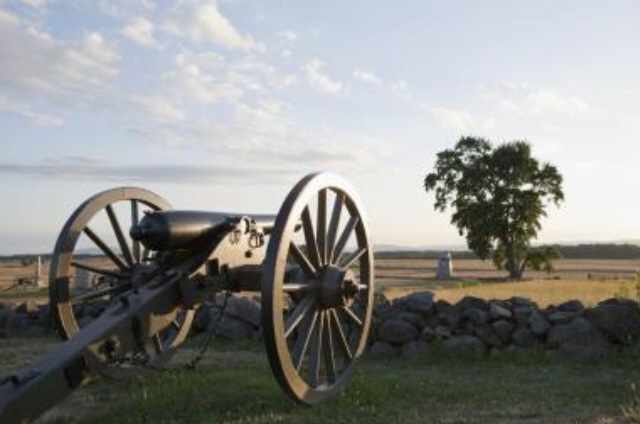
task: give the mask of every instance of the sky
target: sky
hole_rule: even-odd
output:
[[[551,205],[536,243],[640,240],[640,2],[632,1],[511,0],[390,2],[368,0],[308,2],[277,0],[238,0],[155,2],[148,0],[0,1],[0,254],[50,252],[62,226],[75,207],[93,194],[114,186],[133,185],[153,190],[181,209],[276,213],[291,187],[307,173],[329,169],[351,181],[363,199],[374,243],[413,246],[445,246],[465,244],[450,221],[450,213],[433,212],[433,195],[424,193],[423,178],[434,166],[437,152],[452,147],[462,135],[482,136],[496,142],[528,140],[536,157],[557,167],[564,178],[565,201],[559,209]]]

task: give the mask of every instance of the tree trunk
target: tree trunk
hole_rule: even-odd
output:
[[[513,244],[510,242],[505,244],[505,252],[507,261],[506,268],[509,273],[509,279],[520,280],[522,276],[522,271],[521,271],[515,256],[516,254]]]

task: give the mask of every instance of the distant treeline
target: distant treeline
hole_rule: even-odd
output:
[[[596,243],[592,244],[564,245],[552,245],[559,250],[562,258],[571,259],[640,259],[640,245],[630,244],[605,244]],[[437,259],[447,251],[441,250],[426,250],[422,251],[379,251],[375,253],[375,258],[386,259]],[[15,261],[25,262],[33,260],[38,255],[21,254],[17,255],[10,255],[0,256],[0,262]],[[464,251],[451,251],[450,253],[454,259],[477,259],[477,256],[471,251],[466,250]],[[42,261],[49,261],[51,254],[41,254]],[[85,254],[81,254],[77,257],[97,257],[101,255]]]
[[[597,244],[561,245],[553,245],[560,253],[562,258],[571,259],[640,259],[640,246],[633,244]],[[437,259],[445,252],[441,250],[427,250],[423,251],[380,251],[375,253],[375,258],[386,259]],[[477,259],[477,256],[472,252],[467,250],[465,251],[451,251],[452,258],[457,259]]]

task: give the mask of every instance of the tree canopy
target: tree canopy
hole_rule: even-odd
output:
[[[481,258],[486,259],[491,256],[498,267],[507,270],[511,278],[520,279],[526,267],[544,267],[558,253],[531,249],[530,243],[536,236],[541,227],[540,218],[546,215],[546,207],[551,201],[557,205],[565,199],[562,187],[562,177],[555,166],[547,163],[539,163],[531,154],[531,146],[525,141],[512,141],[494,147],[488,140],[475,137],[462,137],[453,148],[438,152],[434,171],[426,175],[424,185],[427,192],[435,191],[434,209],[443,213],[448,207],[454,210],[450,220],[466,238],[469,248]]]

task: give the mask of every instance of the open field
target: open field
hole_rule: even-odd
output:
[[[407,259],[377,259],[376,264],[376,288],[390,298],[396,298],[413,291],[434,290],[438,298],[455,301],[467,294],[487,298],[508,298],[512,296],[523,296],[532,298],[542,305],[561,302],[569,299],[578,298],[590,306],[603,299],[617,295],[636,296],[635,276],[640,267],[640,260],[559,260],[555,262],[555,271],[549,275],[543,272],[526,271],[525,281],[514,283],[505,281],[504,277],[505,273],[494,269],[490,261],[470,260],[454,260],[454,270],[455,278],[445,281],[435,280],[437,260]],[[15,277],[32,275],[34,267],[23,267],[17,261],[0,265],[0,290],[8,285]],[[5,293],[0,293],[0,299],[19,301],[24,298],[38,298],[42,301],[46,301],[46,290],[25,290],[20,289]],[[84,261],[100,267],[107,267],[108,261],[98,258]],[[46,276],[49,264],[43,263],[43,272]]]
[[[505,353],[498,357],[454,358],[434,349],[411,360],[364,358],[345,394],[332,402],[312,408],[299,406],[288,400],[278,387],[270,372],[262,344],[256,341],[237,343],[219,341],[196,371],[150,372],[142,378],[125,381],[97,380],[56,407],[39,420],[40,424],[97,423],[327,423],[512,423],[521,424],[544,423],[625,423],[620,406],[632,404],[631,384],[640,385],[640,357],[613,355],[601,362],[587,365],[553,362],[537,351],[517,355]],[[418,290],[435,290],[436,297],[454,301],[467,294],[490,298],[507,298],[515,295],[531,297],[542,305],[578,297],[588,305],[617,294],[636,295],[635,277],[640,261],[558,261],[555,274],[529,273],[525,282],[504,282],[503,273],[492,270],[490,264],[472,260],[454,262],[456,278],[442,282],[434,279],[436,262],[423,260],[378,260],[376,266],[378,288],[391,298]],[[0,376],[25,365],[57,346],[57,338],[10,339],[10,343],[0,342]],[[201,341],[197,338],[177,355],[172,366],[189,363]],[[0,300],[17,301],[33,295],[46,301],[46,291],[5,293]],[[20,269],[14,266],[2,270],[5,275]]]
[[[148,374],[144,377],[127,381],[97,381],[79,391],[44,416],[38,423],[247,423],[444,423],[458,424],[485,423],[592,423],[604,424],[628,422],[621,417],[620,405],[630,404],[632,397],[630,384],[640,382],[640,361],[636,358],[613,358],[597,364],[585,365],[550,362],[538,353],[502,358],[452,358],[436,351],[412,360],[378,360],[367,357],[358,368],[344,395],[334,401],[315,407],[298,406],[287,399],[271,376],[262,346],[256,341],[248,345],[218,344],[196,371],[180,371]],[[0,373],[24,361],[23,355],[53,347],[53,340],[34,345],[33,340],[18,340],[3,349]],[[184,363],[191,357],[193,351],[185,350],[175,361]]]
[[[444,281],[434,279],[438,262],[434,260],[415,260],[383,259],[376,262],[376,285],[389,298],[401,297],[412,291],[425,290],[435,290],[436,297],[454,302],[466,295],[471,295],[491,299],[503,299],[515,296],[530,297],[541,305],[556,304],[569,299],[581,299],[585,304],[592,305],[603,299],[619,295],[636,296],[636,285],[635,276],[640,267],[640,260],[559,260],[555,262],[555,271],[549,275],[543,272],[527,271],[523,282],[509,282],[504,279],[505,272],[494,269],[490,261],[468,260],[454,261],[454,279]]]

